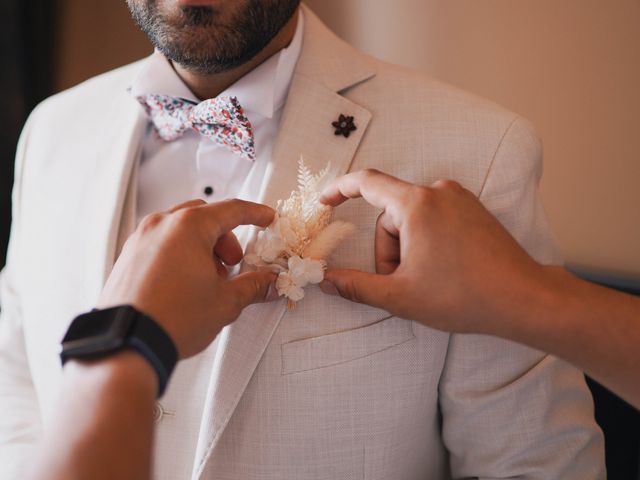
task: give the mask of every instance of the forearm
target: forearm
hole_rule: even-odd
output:
[[[512,311],[504,316],[504,321],[492,326],[493,333],[547,351],[572,363],[600,382],[609,387],[635,406],[640,408],[640,315],[640,299],[581,280],[559,267],[543,267],[538,277],[526,284],[519,294],[505,302]]]
[[[30,479],[97,479],[142,479],[150,477],[150,471],[153,425],[153,402],[158,388],[156,374],[146,360],[136,353],[125,351],[107,359],[90,362],[69,361],[64,368],[62,387],[56,411],[56,417],[48,428]]]

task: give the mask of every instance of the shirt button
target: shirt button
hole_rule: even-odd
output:
[[[153,413],[154,421],[155,423],[159,423],[162,419],[164,415],[164,410],[162,406],[159,402],[156,402],[153,409]]]
[[[204,189],[204,194],[208,196],[210,196],[214,193],[214,189],[210,186],[206,186]]]

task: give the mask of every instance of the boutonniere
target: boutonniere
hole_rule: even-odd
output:
[[[304,288],[309,284],[317,284],[323,280],[329,256],[347,236],[353,233],[355,227],[350,223],[338,220],[332,221],[332,208],[319,202],[321,191],[328,182],[329,164],[320,172],[313,174],[300,157],[298,175],[298,186],[286,200],[278,200],[276,207],[276,215],[271,225],[258,233],[257,239],[251,251],[245,255],[245,262],[257,269],[269,270],[279,274],[276,283],[277,292],[288,299],[288,306],[291,310],[304,296]]]

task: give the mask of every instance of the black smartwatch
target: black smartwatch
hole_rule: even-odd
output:
[[[172,340],[162,327],[156,323],[153,319],[129,305],[125,305],[100,310],[96,309],[75,318],[71,324],[62,342],[61,359],[63,365],[70,359],[93,359],[107,356],[125,349],[133,349],[142,355],[152,366],[158,375],[159,383],[158,398],[164,393],[170,376],[177,362],[177,350]]]

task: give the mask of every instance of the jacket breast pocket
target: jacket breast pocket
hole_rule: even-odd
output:
[[[389,317],[365,326],[330,334],[288,342],[281,345],[282,351],[282,374],[285,375],[323,368],[348,362],[375,354],[405,343],[415,338],[411,321],[406,320],[395,317]]]

